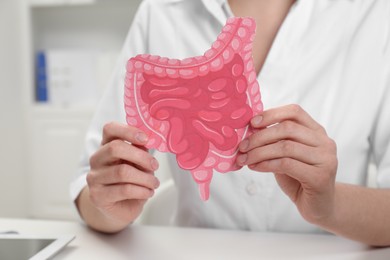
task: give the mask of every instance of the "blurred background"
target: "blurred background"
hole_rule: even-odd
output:
[[[76,213],[71,204],[68,189],[69,182],[74,176],[82,149],[85,132],[89,123],[98,99],[107,83],[140,0],[0,0],[0,166],[0,217],[59,219],[76,219]]]
[[[0,218],[32,218],[72,220],[77,218],[68,191],[69,184],[75,175],[86,131],[98,100],[108,82],[118,55],[139,4],[142,0],[0,0],[0,163]],[[373,166],[368,185],[375,186],[375,170]],[[166,172],[162,159],[158,176],[168,176],[160,173]],[[168,181],[164,188],[160,187],[161,193],[174,185]],[[170,206],[172,200],[160,196],[161,200],[166,200]],[[170,212],[165,204],[164,209],[168,218]],[[160,210],[157,221],[162,219]]]

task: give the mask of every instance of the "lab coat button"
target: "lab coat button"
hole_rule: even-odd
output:
[[[252,196],[257,194],[258,193],[258,189],[255,183],[251,183],[246,186],[246,190],[249,195],[253,195]]]

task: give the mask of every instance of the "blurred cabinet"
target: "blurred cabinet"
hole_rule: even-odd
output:
[[[85,132],[93,114],[96,103],[76,104],[69,103],[59,104],[54,104],[50,102],[37,102],[35,95],[36,86],[35,81],[35,56],[38,51],[55,50],[75,50],[96,51],[102,53],[100,70],[96,79],[96,92],[101,94],[103,86],[107,85],[111,72],[137,8],[141,0],[24,0],[25,28],[24,27],[25,41],[24,51],[27,57],[27,68],[24,76],[29,79],[24,88],[24,94],[25,112],[27,124],[26,132],[28,152],[28,174],[31,187],[28,192],[30,203],[29,213],[30,217],[65,219],[76,218],[75,212],[70,201],[68,189],[70,181],[75,175],[84,142]]]
[[[72,203],[69,194],[69,185],[77,170],[77,165],[83,144],[85,132],[88,126],[88,121],[91,115],[90,111],[72,111],[58,110],[54,112],[38,111],[31,125],[31,164],[29,168],[31,169],[32,201],[30,210],[32,217],[58,219],[71,219],[75,217],[75,210],[71,207]]]

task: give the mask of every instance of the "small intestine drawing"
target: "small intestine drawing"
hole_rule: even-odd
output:
[[[203,200],[209,200],[209,187],[214,170],[223,173],[240,169],[235,162],[238,151],[238,144],[253,132],[248,122],[254,115],[263,112],[263,107],[252,56],[252,47],[256,25],[252,18],[244,18],[236,17],[229,19],[210,49],[206,51],[204,55],[180,60],[146,54],[138,55],[128,61],[125,82],[125,93],[124,98],[127,123],[143,130],[150,137],[145,147],[175,154],[178,164],[182,169],[189,170],[193,178],[199,186],[200,195]]]

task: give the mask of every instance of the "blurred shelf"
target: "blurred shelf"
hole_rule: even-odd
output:
[[[30,6],[35,7],[48,7],[55,6],[74,5],[78,5],[93,4],[97,2],[96,0],[29,0],[29,2]]]
[[[124,0],[29,0],[28,3],[31,7],[45,7],[66,6],[73,6],[88,5],[103,4],[107,4],[124,3],[131,4],[131,2],[138,2],[140,1]]]
[[[71,218],[72,206],[69,200],[68,185],[78,168],[79,160],[84,144],[85,134],[96,108],[100,96],[108,82],[135,13],[141,0],[25,0],[23,7],[25,11],[24,22],[24,40],[22,44],[29,64],[24,73],[23,78],[27,79],[24,85],[24,108],[26,120],[26,150],[30,159],[26,162],[32,186],[29,192],[29,216],[40,218]],[[80,99],[56,103],[53,96],[48,98],[49,102],[35,102],[36,90],[36,81],[34,76],[37,71],[35,58],[38,52],[46,52],[55,50],[99,52],[98,61],[93,66],[97,66],[96,85],[92,84],[96,89],[98,96],[96,100]],[[45,75],[59,75],[58,70],[54,70]],[[50,86],[59,86],[48,84],[48,89],[50,94]],[[82,94],[84,89],[77,88]],[[62,69],[60,75],[66,74]],[[44,67],[48,69],[47,63]]]
[[[37,102],[32,105],[30,112],[34,114],[41,114],[39,115],[46,114],[78,114],[81,116],[90,115],[96,110],[96,106],[92,105],[54,105],[47,103],[39,103]]]

